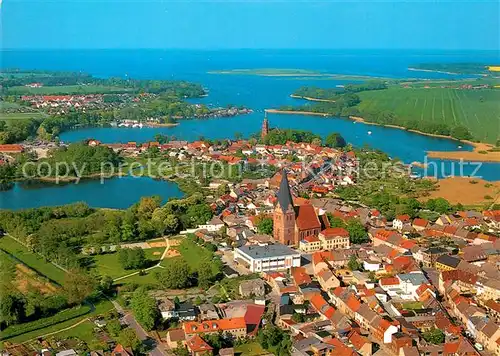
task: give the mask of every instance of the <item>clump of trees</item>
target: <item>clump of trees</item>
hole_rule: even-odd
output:
[[[265,216],[257,216],[256,223],[257,227],[257,231],[261,234],[273,235],[273,220],[271,217]]]
[[[178,248],[181,252],[181,256],[173,259],[167,259],[163,268],[155,273],[155,278],[162,287],[166,289],[183,289],[195,286],[206,288],[210,286],[222,277],[222,262],[214,254],[216,247],[210,243],[205,243],[193,235],[191,235],[182,241]],[[184,255],[192,259],[189,264]],[[196,257],[200,261],[193,261]]]
[[[144,250],[138,247],[134,248],[126,248],[118,250],[118,259],[122,267],[127,270],[132,269],[140,269],[146,267],[148,261],[146,258]]]
[[[291,354],[292,343],[290,335],[284,330],[276,326],[269,324],[264,328],[259,331],[257,339],[261,346],[276,355],[283,356]]]
[[[321,144],[321,138],[320,136],[309,131],[286,129],[277,129],[275,128],[270,130],[268,134],[264,138],[259,140],[264,144],[269,145],[282,145],[289,141],[294,142],[304,142],[311,143],[316,142],[317,144]]]
[[[149,331],[153,329],[157,323],[160,318],[160,313],[155,299],[150,296],[145,288],[141,287],[136,290],[133,294],[131,300],[131,307],[133,311],[134,315],[139,323],[143,326],[145,330]]]

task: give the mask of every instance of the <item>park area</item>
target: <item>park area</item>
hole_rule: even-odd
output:
[[[385,90],[362,91],[358,94],[362,102],[357,106],[361,112],[392,111],[402,120],[428,121],[437,124],[444,124],[450,127],[462,125],[470,130],[475,139],[486,142],[495,143],[500,134],[498,102],[500,102],[500,90],[492,89],[480,89],[476,90],[468,89],[440,88],[436,87],[430,88],[421,87],[417,88],[408,88],[397,86],[392,86]]]

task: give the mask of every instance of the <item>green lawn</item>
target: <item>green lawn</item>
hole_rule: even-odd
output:
[[[181,254],[184,258],[192,270],[197,270],[200,263],[204,260],[211,260],[213,256],[213,253],[205,248],[197,244],[191,240],[186,238],[180,245],[176,247]]]
[[[14,256],[26,265],[40,274],[60,284],[62,284],[64,280],[65,272],[50,263],[45,261],[42,257],[35,253],[31,252],[25,247],[10,237],[8,236],[0,237],[0,248]]]
[[[63,85],[59,86],[45,86],[38,88],[33,88],[29,87],[21,86],[12,87],[8,89],[8,94],[25,95],[49,95],[82,94],[95,94],[118,93],[132,92],[134,89],[120,87],[97,85],[68,85],[64,86]]]
[[[243,356],[254,356],[267,355],[270,353],[269,352],[262,348],[262,346],[257,342],[253,342],[251,343],[243,344],[235,347],[235,354],[239,354]]]
[[[467,90],[435,87],[427,88],[405,88],[392,85],[389,89],[368,91],[357,93],[362,100],[358,107],[361,112],[368,112],[389,110],[393,112],[401,119],[422,120],[445,124],[450,127],[461,125],[468,127],[475,139],[486,142],[494,143],[500,135],[500,112],[498,104],[500,100],[500,90],[495,89]]]
[[[93,256],[94,267],[102,276],[106,275],[113,278],[117,278],[137,271],[139,270],[127,270],[123,269],[118,259],[118,253],[109,253],[107,254]],[[166,248],[153,248],[149,249],[145,249],[145,254],[147,259],[151,261],[151,266],[157,263],[160,259],[165,249]]]
[[[402,303],[403,308],[409,310],[418,310],[423,308],[423,303],[421,302],[416,301],[414,302],[408,302]]]
[[[135,284],[143,286],[153,286],[158,285],[158,283],[154,276],[154,272],[161,271],[161,268],[158,267],[147,271],[145,275],[141,275],[137,274],[120,280],[115,283],[120,284]]]
[[[75,327],[68,330],[63,331],[54,335],[55,338],[62,340],[74,338],[85,342],[91,350],[101,349],[106,346],[102,344],[96,336],[96,332],[95,330],[96,326],[93,322],[89,321],[85,321],[85,322]]]

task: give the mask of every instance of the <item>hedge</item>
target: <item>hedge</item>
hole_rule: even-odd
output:
[[[20,324],[12,325],[1,331],[0,340],[5,340],[17,336],[30,332],[49,327],[53,325],[61,323],[84,315],[91,311],[91,307],[86,305],[64,310],[50,317],[44,318],[30,322]]]

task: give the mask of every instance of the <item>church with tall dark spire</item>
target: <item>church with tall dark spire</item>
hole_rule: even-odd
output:
[[[281,180],[277,196],[277,200],[273,215],[273,236],[276,241],[286,245],[293,245],[298,246],[300,241],[306,237],[311,236],[316,236],[325,228],[330,226],[326,215],[320,217],[313,206],[309,204],[304,204],[298,205],[294,204],[293,196],[290,189],[290,185],[288,179],[287,173],[284,169],[281,173]]]
[[[265,116],[262,125],[261,134],[261,138],[263,139],[268,135],[269,131],[269,124],[267,116],[267,112],[266,111]]]

